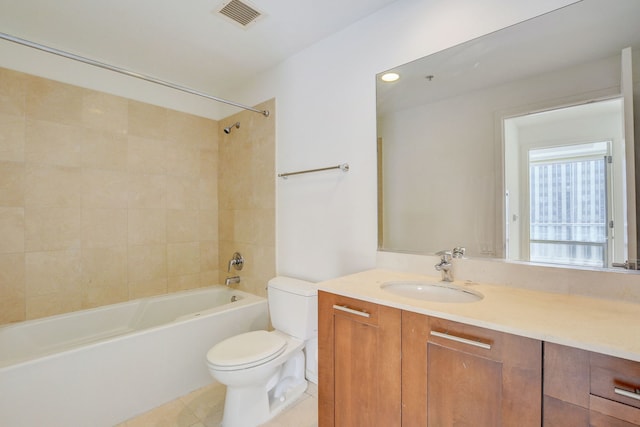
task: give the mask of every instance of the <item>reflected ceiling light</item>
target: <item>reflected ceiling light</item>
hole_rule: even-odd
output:
[[[388,72],[390,73],[386,73],[381,76],[381,80],[385,82],[393,82],[399,79],[400,77],[401,76],[397,73],[393,72]]]

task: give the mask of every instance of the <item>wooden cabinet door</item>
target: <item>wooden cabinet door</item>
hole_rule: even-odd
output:
[[[403,378],[403,425],[409,427],[421,426],[436,427],[457,426],[461,427],[540,426],[542,413],[542,342],[535,340],[403,311],[403,364],[402,368]]]
[[[502,386],[502,366],[501,362],[437,344],[427,343],[427,388],[428,426],[501,426]]]
[[[323,292],[319,292],[319,425],[323,427],[392,427],[401,425],[401,353],[401,310]]]
[[[590,379],[589,373],[590,365],[590,354],[588,351],[557,344],[544,342],[544,376],[543,385],[544,395],[562,402],[568,403],[578,407],[589,408],[589,401]],[[580,415],[580,419],[584,415]]]
[[[545,395],[543,397],[543,427],[585,427],[589,426],[589,420],[590,416],[588,408],[583,407]]]

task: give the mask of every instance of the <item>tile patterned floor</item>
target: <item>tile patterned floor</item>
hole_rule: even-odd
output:
[[[117,427],[219,427],[222,419],[225,391],[225,386],[218,384],[212,384],[152,410],[118,425]],[[305,393],[302,397],[274,419],[266,423],[261,427],[317,427],[317,386],[309,381],[309,386]]]

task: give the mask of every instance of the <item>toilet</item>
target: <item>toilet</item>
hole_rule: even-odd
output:
[[[222,424],[223,427],[255,427],[274,417],[303,394],[307,387],[307,378],[317,383],[317,289],[314,284],[302,280],[279,276],[268,281],[268,303],[273,331],[252,331],[231,337],[213,346],[206,354],[208,368],[212,376],[227,387]]]

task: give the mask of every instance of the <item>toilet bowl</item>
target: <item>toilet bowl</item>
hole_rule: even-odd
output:
[[[317,290],[311,283],[286,277],[278,277],[269,281],[268,290],[270,312],[273,326],[277,329],[270,331],[253,331],[228,338],[211,348],[206,355],[207,365],[212,376],[227,387],[222,425],[224,427],[253,427],[265,422],[274,417],[303,394],[307,387],[305,372],[309,372],[308,361],[317,361],[313,344],[306,349],[306,359],[303,351],[307,342],[315,342],[317,335]]]

